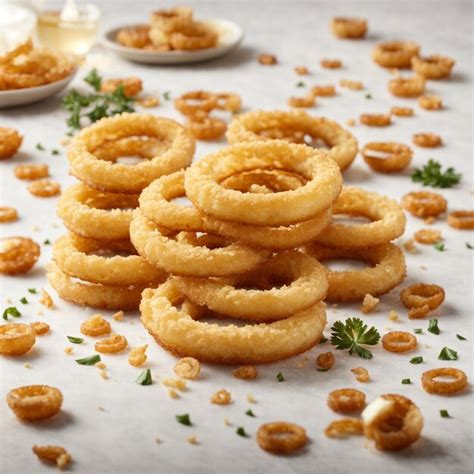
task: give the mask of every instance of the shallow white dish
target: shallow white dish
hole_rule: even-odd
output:
[[[112,29],[105,33],[103,40],[103,44],[123,58],[135,62],[153,64],[179,64],[200,62],[220,57],[226,54],[239,45],[243,37],[243,31],[238,25],[230,21],[219,19],[205,21],[210,24],[218,31],[219,37],[218,45],[216,47],[193,51],[155,51],[136,48],[125,47],[117,43],[115,39],[120,29],[124,28],[133,27],[139,25],[126,25]]]
[[[72,80],[76,76],[77,68],[72,74],[58,81],[48,84],[36,87],[3,91],[0,91],[0,108],[5,108],[26,105],[38,102],[56,94],[64,89]]]

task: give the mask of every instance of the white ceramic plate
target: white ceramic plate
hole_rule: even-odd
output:
[[[72,74],[58,81],[48,84],[36,87],[3,91],[0,91],[0,108],[12,107],[26,105],[38,102],[56,94],[64,89],[72,80],[76,76],[77,68]]]
[[[133,48],[123,46],[117,43],[115,39],[120,29],[124,28],[138,26],[136,25],[126,25],[112,29],[105,34],[103,38],[103,42],[105,46],[125,59],[135,62],[153,64],[179,64],[200,62],[216,58],[226,54],[239,45],[243,37],[243,30],[236,24],[227,20],[217,19],[205,21],[210,24],[218,31],[219,37],[219,41],[216,47],[193,51],[156,51]]]

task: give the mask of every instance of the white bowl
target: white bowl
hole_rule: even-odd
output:
[[[48,84],[40,86],[29,88],[0,91],[0,108],[5,108],[26,105],[38,102],[56,94],[64,89],[72,80],[76,76],[77,68],[72,74],[58,81]]]
[[[243,37],[243,31],[238,25],[230,21],[219,19],[213,19],[205,22],[211,25],[218,31],[219,39],[216,47],[192,51],[157,51],[126,47],[116,42],[116,37],[120,29],[132,27],[139,25],[126,25],[109,30],[103,37],[103,44],[123,58],[135,62],[153,64],[179,64],[200,62],[216,58],[226,54],[239,45]]]

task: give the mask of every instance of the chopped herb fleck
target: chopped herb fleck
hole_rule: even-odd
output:
[[[152,383],[152,378],[150,369],[146,369],[137,377],[136,382],[137,384],[144,385],[151,385]]]
[[[251,409],[248,409],[245,413],[246,415],[251,417],[255,417],[255,415]]]
[[[436,243],[435,245],[434,243],[434,248],[439,251],[441,252],[446,250],[445,248],[445,244],[441,243]]]
[[[468,339],[463,336],[459,334],[456,334],[457,339],[464,341]]]
[[[468,242],[465,243],[465,244],[467,248],[472,250],[473,248],[474,250],[474,246],[472,245]]]
[[[429,186],[443,188],[449,188],[460,182],[462,174],[458,173],[451,167],[447,168],[446,171],[442,172],[440,163],[432,159],[430,159],[427,164],[420,169],[415,169],[414,173],[410,176],[413,182],[420,182],[424,186]]]
[[[407,378],[403,379],[402,379],[401,383],[404,384],[412,384],[411,379]]]
[[[414,358],[410,359],[410,363],[413,364],[421,364],[423,362],[423,358],[422,356],[418,356],[416,357],[412,357]]]
[[[163,94],[163,98],[168,101],[169,100],[171,100],[171,92],[169,91],[165,91]]]
[[[98,72],[96,68],[93,68],[84,79],[84,81],[94,88],[95,91],[99,91],[101,89],[102,79]]]
[[[40,143],[37,143],[36,145],[36,149],[41,151],[45,151],[45,150],[44,146]]]
[[[181,415],[175,415],[176,420],[180,423],[187,426],[192,426],[192,425],[189,414],[185,414]]]
[[[415,334],[422,334],[423,332],[424,331],[420,328],[415,328],[414,331]]]
[[[29,304],[29,303],[26,297],[22,297],[20,300],[21,303],[25,305],[28,304]]]
[[[97,354],[83,358],[74,360],[77,361],[75,362],[81,365],[91,366],[101,361],[101,358],[99,354]]]
[[[319,341],[319,344],[322,344],[328,341],[328,340],[329,339],[324,336],[323,335]]]
[[[28,291],[30,294],[37,294],[37,290],[34,288],[29,288]]]
[[[456,351],[445,346],[441,351],[438,357],[439,360],[458,360],[458,354]]]
[[[296,87],[304,87],[306,86],[305,82],[301,81],[299,81],[296,85]]]
[[[285,379],[282,373],[280,371],[276,376],[278,382],[282,382],[286,380]]]
[[[451,418],[451,417],[448,412],[448,411],[443,409],[441,410],[440,411],[440,416],[443,418]]]
[[[321,372],[325,372],[329,370],[328,368],[317,368],[317,371]]]
[[[11,316],[15,318],[21,317],[21,312],[15,307],[9,307],[5,309],[3,313],[3,318],[4,320],[8,320],[8,317]]]
[[[438,326],[438,319],[431,319],[430,318],[428,327],[427,331],[433,334],[438,335],[439,335],[441,331],[440,330]]]
[[[369,93],[368,92],[365,96],[366,99],[372,99],[372,95]]]
[[[237,434],[242,437],[248,437],[247,433],[246,433],[244,428],[242,427],[238,427],[236,430],[236,434]]]
[[[60,154],[59,150],[55,149],[52,150],[52,155],[58,155]]]
[[[51,241],[48,239],[47,239],[42,243],[45,245],[51,245]]]
[[[81,344],[84,340],[84,339],[79,337],[67,336],[67,339],[72,343],[77,344]]]

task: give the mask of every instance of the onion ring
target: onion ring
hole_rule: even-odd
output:
[[[455,63],[454,59],[445,56],[437,55],[433,55],[429,56],[415,56],[411,58],[411,65],[413,70],[427,79],[433,80],[445,78],[450,76],[452,68]]]
[[[328,406],[334,411],[340,413],[348,413],[361,410],[365,407],[366,401],[366,397],[364,393],[356,389],[346,388],[330,391],[327,402]]]
[[[196,321],[190,313],[183,308],[179,309],[178,305],[184,301],[184,297],[175,284],[169,280],[155,290],[148,289],[144,292],[140,307],[142,323],[159,344],[181,357],[190,356],[205,362],[228,364],[253,364],[274,362],[303,352],[314,346],[320,339],[326,322],[325,305],[321,303],[281,321],[241,326],[230,325],[224,326]]]
[[[256,440],[261,449],[274,454],[289,454],[301,449],[307,444],[308,440],[305,429],[300,426],[293,423],[283,422],[274,422],[262,425],[258,430]]]
[[[129,229],[132,216],[132,209],[138,206],[138,195],[104,193],[88,187],[80,183],[67,188],[58,202],[57,213],[69,230],[81,236],[97,240],[112,241],[129,239]]]
[[[151,265],[138,255],[131,254],[125,255],[115,254],[113,246],[83,238],[67,235],[60,238],[54,243],[53,252],[53,258],[61,271],[70,276],[89,282],[113,286],[145,285],[151,281],[162,280],[165,275],[161,270]]]
[[[178,50],[191,51],[215,47],[217,44],[219,39],[217,33],[210,24],[203,22],[195,22],[179,31],[175,31],[170,34],[170,44],[173,49]]]
[[[19,356],[25,354],[34,346],[36,339],[36,334],[33,328],[29,324],[13,323],[6,324],[0,325],[0,354],[10,356]]]
[[[465,372],[456,368],[436,368],[423,373],[421,381],[423,389],[428,393],[442,395],[448,395],[461,392],[468,386],[468,381]],[[444,378],[450,378],[450,381],[442,380],[436,380],[437,377]]]
[[[298,108],[308,108],[313,107],[316,103],[316,96],[311,93],[309,93],[304,96],[292,96],[288,98],[287,102],[289,107]]]
[[[56,196],[60,194],[61,190],[60,184],[55,181],[46,178],[44,179],[35,180],[30,183],[28,187],[28,191],[33,195],[37,197],[52,197]]]
[[[48,177],[49,175],[49,169],[48,165],[44,164],[20,164],[15,167],[14,172],[15,176],[19,179],[24,180],[33,180]]]
[[[426,110],[438,110],[442,108],[443,106],[442,100],[440,96],[434,95],[423,95],[418,98],[418,102],[419,106]]]
[[[342,62],[338,59],[322,59],[320,62],[321,67],[328,69],[338,69],[342,67]]]
[[[414,191],[416,192],[411,192],[403,196],[401,203],[402,207],[413,215],[420,218],[436,217],[445,212],[447,208],[447,200],[440,194],[428,191]]]
[[[352,435],[360,435],[364,433],[364,429],[362,420],[358,419],[350,418],[342,418],[344,419],[339,419],[332,422],[327,426],[324,432],[327,437],[332,438],[346,438]]]
[[[70,277],[61,271],[53,261],[49,263],[47,275],[48,281],[62,299],[80,305],[92,307],[92,308],[120,310],[133,310],[137,309],[140,303],[141,293],[145,287],[141,286],[121,287],[94,284],[82,281],[75,281]],[[145,286],[150,286],[150,283]]]
[[[127,347],[128,343],[127,339],[123,335],[112,334],[109,338],[102,339],[95,343],[94,347],[97,352],[104,353],[115,353],[123,351]]]
[[[376,45],[372,53],[373,60],[379,65],[385,68],[411,68],[411,59],[418,54],[420,48],[419,45],[413,42],[405,41],[388,41]]]
[[[400,117],[409,117],[413,116],[414,112],[412,108],[408,107],[405,107],[395,106],[390,109],[390,113],[393,115]]]
[[[0,274],[14,275],[28,272],[36,263],[40,255],[40,248],[38,244],[29,238],[21,237],[8,237],[0,240]]]
[[[18,213],[16,209],[12,207],[2,207],[4,206],[0,207],[0,223],[4,223],[13,222],[17,220],[18,220]]]
[[[149,262],[160,267],[173,274],[196,276],[226,276],[241,273],[255,269],[267,259],[269,252],[262,250],[257,251],[235,243],[223,242],[223,247],[211,245],[208,248],[205,244],[201,246],[199,240],[183,233],[178,234],[177,239],[167,235],[163,229],[152,224],[140,211],[136,209],[130,227],[131,239],[138,252]]]
[[[104,191],[128,194],[138,193],[155,179],[164,174],[168,174],[188,166],[191,162],[195,147],[194,142],[187,134],[184,128],[173,120],[161,118],[146,114],[123,113],[112,117],[105,118],[84,129],[71,141],[68,151],[68,157],[72,174],[89,186]],[[146,160],[133,166],[99,159],[91,152],[108,140],[115,140],[127,137],[141,135],[167,140],[171,142],[169,149],[162,154]]]
[[[240,276],[222,280],[213,280],[201,277],[175,277],[174,280],[186,297],[199,306],[204,306],[218,313],[239,319],[261,322],[283,319],[293,314],[313,306],[319,301],[323,300],[327,291],[327,283],[324,267],[311,257],[293,250],[277,254],[261,265],[255,274],[245,274]],[[279,282],[284,282],[283,286],[279,286]]]
[[[86,320],[82,323],[80,329],[83,334],[94,337],[101,336],[111,333],[111,327],[109,322],[103,318],[101,314],[95,314]]]
[[[367,30],[367,20],[360,18],[335,17],[331,21],[330,25],[332,33],[338,38],[351,39],[359,39],[365,37]]]
[[[239,115],[234,119],[229,126],[226,136],[230,144],[240,143],[240,142],[268,140],[263,134],[267,130],[277,129],[284,132],[283,140],[296,131],[302,132],[303,136],[308,135],[314,138],[323,140],[329,147],[328,153],[330,158],[336,161],[342,171],[348,168],[356,157],[358,150],[358,146],[356,138],[336,122],[324,117],[314,117],[303,111],[264,111],[258,110]]]
[[[408,332],[402,331],[392,331],[382,336],[382,345],[384,349],[388,351],[397,353],[410,351],[416,349],[417,345],[417,338],[412,334]]]
[[[175,99],[174,104],[177,110],[179,110],[183,115],[192,116],[200,112],[208,113],[218,106],[218,98],[216,94],[201,90],[197,90],[188,92]]]
[[[8,405],[18,418],[27,421],[36,421],[46,419],[55,415],[60,411],[63,400],[62,392],[57,388],[46,385],[30,385],[16,388],[10,391],[7,396],[7,401]]]
[[[198,117],[195,115],[187,122],[186,127],[187,130],[192,137],[198,140],[215,140],[221,138],[225,133],[228,125],[222,120],[218,118],[208,116]]]
[[[150,25],[139,25],[138,26],[120,29],[116,37],[116,41],[120,44],[127,47],[143,49],[146,46],[150,45],[150,40],[149,36],[150,30]]]
[[[276,226],[274,225],[286,225],[309,219],[330,206],[340,192],[343,179],[335,162],[324,154],[307,146],[289,144],[283,141],[271,141],[269,142],[253,142],[238,144],[208,155],[187,169],[185,175],[185,185],[187,196],[199,209],[218,219],[236,221],[248,224]],[[250,170],[257,168],[279,168],[288,169],[304,175],[309,180],[305,185],[295,190],[271,194],[242,193],[222,187],[219,183],[229,173],[229,169],[238,172]]]
[[[414,144],[421,147],[425,147],[430,148],[437,147],[442,145],[442,138],[438,135],[431,133],[418,133],[413,135],[412,140]]]
[[[351,225],[342,224],[334,221],[320,234],[316,237],[315,241],[327,247],[340,248],[367,248],[387,243],[403,234],[405,229],[406,219],[403,211],[397,202],[379,194],[354,187],[344,187],[341,193],[333,206],[333,215],[341,214],[366,217],[373,221],[367,224]]]
[[[257,378],[258,374],[258,370],[255,366],[251,365],[244,365],[236,368],[233,372],[233,376],[240,379],[247,380],[253,380]]]
[[[442,240],[442,235],[440,231],[432,229],[419,229],[414,235],[414,239],[419,243],[426,244],[430,244],[430,245],[438,243]]]
[[[196,379],[199,375],[201,368],[200,362],[196,359],[192,357],[183,357],[175,364],[174,371],[180,378],[183,378],[188,380],[192,380]]]
[[[410,77],[405,77],[399,76],[394,78],[389,81],[388,88],[392,95],[399,97],[407,98],[416,97],[420,96],[424,92],[425,88],[425,79],[420,75],[415,75]]]
[[[368,126],[379,127],[383,127],[388,126],[392,123],[390,114],[361,114],[359,119],[361,123]]]
[[[400,299],[406,308],[410,309],[424,308],[426,305],[429,309],[428,312],[436,309],[444,302],[445,296],[445,292],[443,288],[437,285],[431,284],[418,283],[405,288],[400,292]],[[409,313],[409,317],[416,317],[417,313]]]
[[[390,142],[369,142],[364,147],[361,152],[365,162],[375,171],[386,173],[400,172],[409,166],[412,158],[412,151],[408,146],[400,143]]]
[[[336,95],[336,90],[334,85],[330,84],[326,85],[316,85],[311,88],[311,92],[314,96],[321,97],[328,97]]]
[[[238,94],[225,92],[216,94],[217,104],[216,108],[222,110],[228,111],[232,113],[236,113],[240,111],[242,106],[242,102],[241,98]]]
[[[375,266],[360,270],[344,271],[332,271],[328,269],[328,279],[329,287],[326,301],[337,302],[346,301],[358,301],[363,299],[367,293],[376,296],[387,293],[403,281],[406,274],[406,267],[404,255],[398,246],[391,243],[367,249],[335,249],[321,246],[317,244],[311,244],[305,247],[306,251],[320,261],[344,258],[355,259],[369,262]]]
[[[448,214],[448,224],[452,227],[456,229],[474,229],[474,211],[462,210],[457,211],[453,211]]]
[[[152,25],[166,32],[178,31],[190,25],[193,20],[193,12],[191,8],[187,7],[176,7],[166,10],[159,10],[152,12],[150,21]]]

